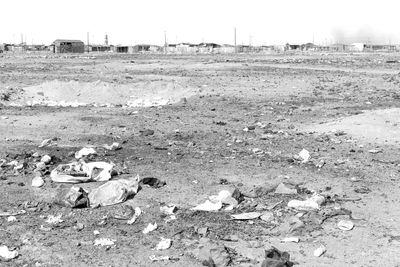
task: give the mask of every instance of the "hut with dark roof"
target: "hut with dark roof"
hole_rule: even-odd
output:
[[[79,40],[58,39],[57,39],[52,44],[52,49],[53,53],[84,53],[85,49],[85,46],[83,42]]]

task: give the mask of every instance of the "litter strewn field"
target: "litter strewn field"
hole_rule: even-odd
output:
[[[186,56],[154,55],[92,55],[88,57],[27,55],[23,57],[8,54],[1,57],[0,70],[0,266],[312,266],[400,266],[398,251],[400,247],[399,172],[400,161],[398,116],[399,110],[400,62],[400,54],[318,54],[296,55],[208,55]]]

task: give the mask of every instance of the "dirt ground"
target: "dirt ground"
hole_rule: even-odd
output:
[[[95,54],[85,55],[0,54],[0,211],[26,210],[12,220],[7,216],[0,216],[0,244],[19,252],[18,257],[8,260],[0,257],[0,266],[205,266],[196,251],[204,243],[218,246],[226,258],[231,266],[261,266],[265,250],[272,246],[289,253],[293,262],[300,266],[400,266],[400,188],[399,184],[400,158],[399,142],[400,138],[400,54],[313,54],[291,55],[131,55]],[[113,162],[119,171],[113,179],[144,177],[156,177],[166,182],[165,186],[158,188],[143,187],[136,195],[123,203],[107,207],[74,209],[59,205],[62,193],[73,185],[52,182],[48,173],[61,163],[73,162],[75,152],[88,145],[95,147],[99,154],[89,160]],[[223,190],[236,188],[246,197],[233,211],[194,211],[190,209]],[[300,212],[287,206],[289,200],[310,198],[314,192],[326,197],[319,210]],[[41,188],[31,187],[35,167],[40,158],[35,156],[36,151],[40,156],[49,155],[53,158],[43,175],[45,183]],[[127,207],[140,207],[143,213],[134,224],[128,225],[126,220],[116,219],[114,215]],[[254,211],[271,214],[270,219],[234,220],[230,215]],[[177,205],[176,220],[167,221],[159,208],[167,203]],[[295,194],[275,194],[275,188],[280,182],[297,189]],[[172,239],[172,247],[159,251],[154,249],[162,237]],[[340,220],[351,220],[355,227],[348,232],[337,227]],[[96,247],[93,242],[100,237],[114,240],[114,245]],[[119,141],[123,149],[110,152],[99,147]],[[302,163],[297,156],[302,149],[310,151],[311,159]],[[105,182],[91,182],[77,185],[89,191]],[[159,228],[147,234],[141,233],[147,225],[156,222]],[[62,222],[55,224],[46,222],[50,215],[61,215]],[[327,250],[320,258],[312,254],[322,244]],[[49,146],[38,148],[42,141],[48,138],[57,139]],[[151,261],[150,255],[169,256],[169,260]],[[281,241],[287,237],[299,237],[299,243]],[[15,160],[24,167],[18,168],[8,164]],[[294,218],[301,222],[297,228]]]

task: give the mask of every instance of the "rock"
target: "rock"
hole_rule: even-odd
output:
[[[97,246],[112,246],[116,243],[113,243],[117,240],[114,240],[106,238],[99,238],[94,241],[94,245]]]
[[[51,156],[47,155],[45,155],[41,158],[41,162],[43,162],[45,164],[49,164],[51,161]]]
[[[338,224],[338,228],[344,231],[349,231],[353,229],[354,227],[354,223],[352,221],[341,220]]]
[[[300,159],[302,162],[303,163],[307,163],[310,159],[311,157],[309,151],[308,151],[305,149],[303,149],[298,155]]]
[[[208,239],[202,238],[198,247],[198,248],[193,250],[192,253],[196,259],[197,258],[200,261],[206,266],[227,266],[231,263],[231,259],[226,247],[222,244],[215,242],[213,242]]]
[[[85,226],[83,225],[85,224],[79,223],[78,222],[74,228],[78,231],[79,231],[83,230]]]
[[[165,250],[170,248],[172,244],[172,240],[170,239],[168,239],[161,237],[161,241],[157,244],[156,249],[157,250]]]
[[[145,234],[146,234],[153,231],[157,229],[158,227],[157,223],[151,224],[150,222],[147,227],[142,231],[144,235]]]
[[[294,263],[290,261],[290,254],[287,252],[282,252],[277,249],[274,246],[270,249],[265,251],[265,260],[262,262],[261,267],[290,267],[294,265]]]
[[[122,206],[118,206],[113,209],[112,214],[111,216],[116,219],[123,220],[127,220],[131,218],[133,216],[135,212],[132,206],[128,205],[124,205]]]
[[[208,227],[203,227],[199,228],[196,230],[197,234],[204,236],[206,236],[208,231]]]
[[[38,176],[37,176],[33,178],[32,181],[31,185],[34,187],[39,187],[43,186],[45,182],[44,181],[42,177]]]
[[[140,130],[139,132],[141,136],[149,136],[154,135],[154,130],[148,129],[143,129],[145,130]]]
[[[36,169],[34,170],[41,171],[43,170],[46,169],[46,164],[43,162],[38,162],[36,165]]]

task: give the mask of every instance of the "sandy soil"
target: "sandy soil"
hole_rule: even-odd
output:
[[[15,216],[17,221],[9,221],[7,216],[0,216],[0,244],[19,251],[19,257],[7,261],[0,256],[0,266],[202,266],[202,261],[196,258],[196,250],[206,237],[219,245],[227,254],[232,266],[261,266],[265,250],[273,246],[290,253],[292,261],[301,266],[400,266],[399,160],[400,54],[369,54],[235,55],[170,56],[160,55],[20,55],[2,54],[0,58],[0,159],[4,159],[0,172],[0,211],[25,210],[25,214]],[[113,142],[122,143],[122,149],[115,151],[102,150],[90,160],[114,162],[120,173],[114,178],[155,177],[166,181],[166,186],[158,188],[145,187],[135,196],[122,204],[94,209],[72,209],[58,205],[61,191],[69,189],[72,185],[52,183],[48,173],[44,175],[45,185],[39,189],[31,186],[35,164],[41,159],[33,157],[34,152],[52,157],[49,172],[59,164],[74,161],[73,153],[90,144],[97,148]],[[235,210],[214,212],[192,211],[193,207],[222,190],[235,188],[247,195]],[[312,190],[327,198],[319,211],[304,212],[300,219],[304,225],[293,230],[293,219],[299,212],[286,206],[290,200],[310,198]],[[230,214],[258,211],[264,212],[277,203],[272,209],[272,220],[234,221]],[[127,206],[142,208],[143,213],[133,225],[114,218],[115,213]],[[159,208],[165,204],[175,204],[178,208],[175,219],[167,223]],[[280,182],[297,187],[297,195],[274,194],[274,189]],[[172,247],[164,251],[153,250],[162,237],[173,239]],[[340,220],[351,220],[355,226],[350,232],[341,230],[336,226]],[[109,238],[115,240],[114,246],[93,246],[96,238]],[[311,160],[303,164],[295,156],[304,148],[310,152]],[[62,214],[63,223],[55,224],[46,223],[47,216]],[[52,146],[38,148],[43,139],[57,137]],[[158,229],[146,235],[141,232],[149,224],[158,223]],[[171,260],[151,262],[150,255],[168,255]],[[315,257],[312,252],[322,244],[328,250],[320,257]],[[78,184],[86,190],[96,189],[102,182]],[[300,243],[282,243],[282,238],[295,236],[300,238]],[[14,160],[25,165],[17,171],[6,164]],[[264,188],[263,193],[253,197],[249,192],[255,187]],[[348,213],[332,215],[337,209]],[[154,134],[142,134],[147,129],[153,130]],[[206,234],[198,230],[207,226]]]

